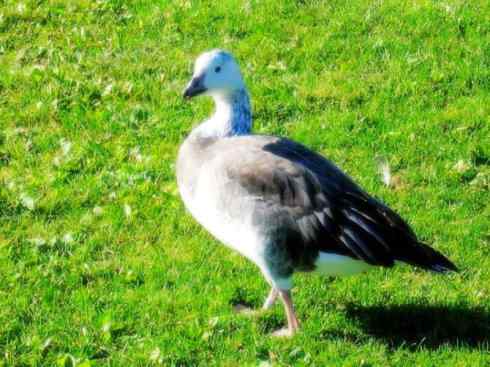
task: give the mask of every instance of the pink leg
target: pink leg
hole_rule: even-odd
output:
[[[293,336],[299,328],[299,322],[297,318],[295,313],[291,295],[289,290],[279,290],[278,292],[284,304],[286,314],[288,323],[288,328],[279,330],[273,333],[274,336]]]
[[[247,315],[251,315],[258,314],[262,311],[268,310],[270,308],[274,305],[277,299],[279,294],[276,288],[271,288],[271,290],[263,305],[261,310],[254,310],[243,304],[238,304],[233,307],[235,312],[238,313]]]
[[[271,288],[271,290],[263,305],[262,309],[266,310],[270,308],[274,305],[276,301],[278,296],[278,292],[275,288]]]

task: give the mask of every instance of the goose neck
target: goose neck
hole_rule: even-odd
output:
[[[250,134],[252,125],[251,111],[249,97],[247,91],[243,88],[231,94],[221,94],[213,96],[215,104],[215,111],[211,118],[206,121],[197,128],[198,135],[202,137],[225,137]]]

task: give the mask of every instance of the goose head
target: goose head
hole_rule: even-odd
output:
[[[215,97],[225,97],[233,95],[236,92],[245,88],[242,76],[238,65],[233,56],[229,53],[222,50],[216,49],[201,54],[195,61],[193,75],[191,80],[184,91],[183,98],[191,98],[200,95],[207,95]]]

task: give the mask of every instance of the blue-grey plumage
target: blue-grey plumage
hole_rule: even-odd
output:
[[[418,241],[413,231],[399,215],[366,193],[335,165],[324,157],[289,139],[251,134],[252,123],[249,97],[237,64],[232,55],[220,50],[215,50],[202,54],[196,61],[193,78],[184,93],[187,98],[202,94],[213,96],[216,107],[214,115],[194,129],[180,148],[177,166],[177,179],[183,201],[193,216],[219,240],[247,257],[259,267],[272,289],[264,307],[272,305],[278,295],[283,299],[288,320],[287,334],[292,335],[299,326],[293,307],[289,291],[292,286],[292,276],[295,271],[317,271],[332,275],[348,275],[364,271],[376,266],[390,267],[399,261],[437,272],[453,271],[457,268],[440,253]]]

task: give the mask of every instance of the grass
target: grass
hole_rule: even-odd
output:
[[[345,366],[486,366],[490,363],[490,4],[485,0],[432,2],[427,0],[399,1],[228,1],[224,2],[178,1],[0,0],[0,366],[15,366],[278,365]],[[328,156],[368,190],[401,213],[424,240],[450,257],[462,270],[458,275],[438,276],[407,267],[374,271],[364,276],[332,280],[316,276],[297,276],[294,295],[303,330],[293,339],[276,340],[267,335],[285,321],[281,306],[254,319],[233,314],[232,305],[242,301],[258,307],[269,290],[255,267],[211,238],[185,211],[177,193],[173,167],[178,146],[192,126],[210,113],[213,104],[203,99],[184,104],[179,94],[190,76],[191,62],[201,51],[216,47],[227,48],[238,57],[252,94],[256,132],[284,135],[302,142]],[[377,168],[378,156],[390,162],[395,185],[383,186]]]

